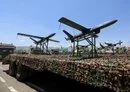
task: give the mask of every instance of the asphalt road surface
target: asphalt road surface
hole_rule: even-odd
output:
[[[96,88],[92,86],[88,85],[80,84],[80,83],[73,80],[70,80],[66,78],[60,76],[49,72],[45,72],[39,73],[41,72],[35,72],[31,77],[26,80],[27,81],[21,82],[17,81],[14,77],[12,77],[5,72],[5,70],[8,70],[9,65],[2,65],[0,62],[0,92],[112,92],[114,91],[105,88],[105,89]]]
[[[24,83],[22,83],[18,81],[13,77],[9,76],[6,72],[3,71],[8,70],[8,65],[2,65],[0,61],[0,92],[37,92],[37,91],[33,89]]]

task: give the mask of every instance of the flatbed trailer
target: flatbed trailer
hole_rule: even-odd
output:
[[[29,55],[15,54],[11,54],[4,59],[4,62],[7,61],[9,62],[9,74],[13,76],[15,75],[18,80],[23,80],[32,74],[30,73],[35,70],[40,72],[47,71],[57,74],[70,79],[75,80],[79,82],[84,84],[88,84],[92,85],[96,87],[104,88],[108,88],[113,90],[117,92],[130,92],[130,56],[123,55],[117,56],[106,56],[98,58],[88,59],[83,59],[71,57],[67,55]]]

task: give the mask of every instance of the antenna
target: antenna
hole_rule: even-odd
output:
[[[61,27],[61,21],[58,28],[59,31]]]

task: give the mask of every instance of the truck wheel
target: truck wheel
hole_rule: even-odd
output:
[[[10,62],[9,67],[9,75],[14,76],[15,76],[16,68],[16,63],[14,62]]]
[[[27,77],[27,71],[26,66],[22,65],[23,64],[18,64],[17,66],[16,75],[16,79],[19,81],[24,81]]]

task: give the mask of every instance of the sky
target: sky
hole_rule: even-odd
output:
[[[129,46],[130,44],[130,1],[128,0],[0,0],[0,41],[4,43],[12,43],[17,46],[27,46],[34,45],[32,41],[27,37],[17,36],[17,33],[23,33],[35,35],[44,37],[52,33],[56,33],[56,35],[52,38],[61,42],[59,43],[55,43],[51,42],[49,46],[69,46],[71,42],[69,42],[64,39],[65,35],[62,30],[64,29],[74,35],[74,34],[81,33],[77,30],[69,27],[63,24],[59,25],[61,24],[57,21],[62,17],[66,17],[88,28],[91,28],[102,23],[106,21],[117,19],[119,21],[118,22],[106,28],[102,29],[100,33],[98,34],[99,36],[97,39],[97,43],[111,42],[114,43],[118,42],[119,40],[123,41],[125,45]],[[80,43],[82,44],[86,44],[88,43],[84,41]]]

